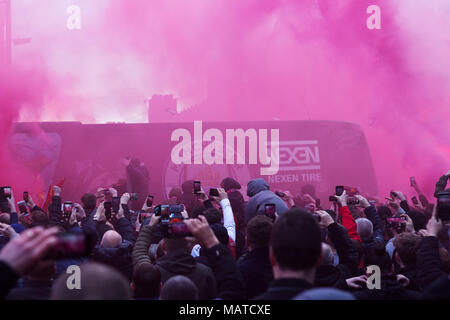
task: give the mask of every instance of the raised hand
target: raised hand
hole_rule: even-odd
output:
[[[96,212],[94,216],[94,220],[99,222],[106,221],[106,217],[105,213],[104,202],[101,202],[97,208]]]
[[[73,212],[75,212],[76,217],[78,221],[80,221],[86,217],[86,214],[83,208],[80,204],[76,203],[74,203],[73,206]]]
[[[325,211],[323,210],[318,210],[320,211],[316,211],[316,213],[320,218],[319,225],[321,229],[327,228],[330,224],[334,223],[334,221],[332,217]]]
[[[370,204],[368,200],[364,197],[361,195],[355,195],[355,199],[356,197],[359,201],[358,206],[364,208],[366,208],[370,206]]]
[[[406,201],[406,197],[404,195],[401,191],[396,191],[392,190],[391,193],[391,195],[395,198],[393,199],[397,199],[401,201]]]
[[[120,200],[120,204],[128,204],[129,200],[130,200],[131,196],[129,193],[125,193],[121,196]]]
[[[37,228],[27,229],[18,236],[9,241],[6,245],[0,252],[0,260],[8,264],[11,268],[18,276],[22,276],[26,274],[35,267],[36,263],[40,261],[49,251],[53,247],[59,242],[56,236],[58,232],[58,228],[55,227],[47,229],[43,229],[42,227],[35,227]]]
[[[28,198],[26,202],[26,204],[30,209],[34,208],[35,204],[30,194],[28,194]]]
[[[405,223],[406,227],[405,226],[405,231],[409,232],[413,232],[415,231],[412,219],[406,214],[399,215],[405,219]]]
[[[432,236],[437,237],[437,236],[439,232],[443,227],[442,221],[439,221],[437,217],[436,206],[437,208],[436,204],[433,209],[433,213],[431,218],[430,219],[427,224],[427,232],[428,236]]]
[[[341,196],[336,196],[338,195],[333,196],[337,199],[338,205],[339,203],[341,207],[343,207],[347,206],[347,201],[348,197],[346,191],[344,190]]]
[[[206,219],[203,215],[199,215],[198,219],[191,219],[183,220],[189,230],[196,239],[200,243],[207,248],[213,247],[220,243],[210,227]]]
[[[219,198],[220,201],[224,199],[227,199],[228,197],[228,195],[224,189],[225,188],[218,188]]]
[[[62,191],[61,187],[54,185],[53,188],[53,195],[56,196],[61,196],[61,191]]]
[[[0,234],[9,238],[10,239],[11,239],[18,235],[14,229],[8,224],[0,223]]]

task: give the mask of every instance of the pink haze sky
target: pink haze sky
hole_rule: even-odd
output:
[[[416,176],[429,195],[437,178],[450,169],[450,4],[447,0],[301,0],[53,0],[13,0],[13,38],[32,37],[31,43],[13,47],[14,78],[0,96],[0,146],[6,144],[13,121],[80,121],[84,123],[101,123],[113,121],[147,122],[147,108],[144,101],[154,94],[173,94],[178,100],[180,110],[196,104],[206,104],[210,112],[199,115],[199,120],[337,120],[357,123],[363,126],[370,146],[380,189],[384,191],[398,188],[409,191],[409,176]],[[67,7],[73,3],[81,7],[82,30],[67,30]],[[381,30],[368,30],[366,8],[373,3],[381,7]],[[8,167],[8,156],[2,155],[0,163]]]

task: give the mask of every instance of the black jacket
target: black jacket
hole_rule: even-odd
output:
[[[306,290],[310,289],[314,286],[306,281],[302,279],[292,278],[283,278],[281,279],[277,279],[272,281],[269,286],[266,292],[254,298],[253,300],[290,300],[299,294]]]
[[[148,195],[149,189],[149,172],[145,166],[134,166],[130,165],[126,167],[127,183],[127,192],[132,193],[138,193],[138,199],[131,202],[130,207],[135,211],[141,209]]]
[[[236,190],[229,193],[228,196],[233,212],[236,223],[236,230],[245,233],[245,226],[246,228],[245,219],[245,201],[242,195],[239,191]]]
[[[132,258],[133,244],[128,241],[123,241],[118,248],[98,248],[94,254],[92,258],[93,261],[99,262],[110,266],[121,272],[128,280],[132,279],[133,268],[132,263]]]
[[[203,264],[197,263],[193,257],[186,252],[186,250],[181,248],[169,253],[158,259],[156,265],[161,273],[161,282],[164,283],[173,276],[180,275],[188,277],[197,287],[199,291],[199,299],[202,300],[212,299],[216,297],[215,282],[214,276],[210,268]]]
[[[359,300],[416,300],[420,298],[420,292],[410,290],[405,288],[400,284],[398,283],[395,275],[381,275],[381,288],[379,289],[373,288],[375,289],[364,288],[364,289],[352,292],[355,297]]]
[[[115,248],[97,248],[93,255],[92,260],[103,263],[111,266],[115,268],[123,274],[127,279],[131,280],[133,271],[132,258],[133,246],[135,242],[134,232],[129,220],[125,218],[122,218],[116,221],[116,228],[119,233],[122,237],[122,242],[119,247]]]
[[[406,288],[411,290],[420,291],[421,291],[421,288],[418,275],[417,268],[416,264],[412,264],[399,269],[398,269],[396,273],[399,274],[403,275],[409,279],[409,284]]]
[[[52,287],[53,282],[50,280],[42,281],[25,279],[24,284],[22,288],[16,288],[12,289],[6,298],[8,300],[49,300],[50,298]]]
[[[9,265],[2,261],[0,261],[0,299],[4,299],[11,289],[16,285],[19,278],[17,274],[13,271]]]
[[[442,275],[430,284],[424,291],[422,295],[422,299],[427,300],[450,300],[450,279],[449,275]]]
[[[362,243],[364,252],[375,246],[380,244],[384,246],[385,245],[384,236],[384,232],[383,225],[378,214],[377,210],[374,206],[370,206],[366,208],[365,207],[364,212],[367,218],[372,222],[373,228],[373,236],[367,239],[362,238]]]
[[[251,251],[240,259],[237,264],[238,270],[242,276],[245,283],[247,299],[251,299],[265,292],[273,278],[272,266],[269,259],[269,247],[263,247],[261,248],[257,248]]]
[[[245,298],[245,293],[244,284],[241,276],[237,270],[235,261],[228,247],[222,244],[219,244],[207,250],[206,253],[211,264],[214,275],[215,275],[217,291],[217,298],[227,300],[241,300]]]
[[[359,260],[358,252],[352,243],[345,228],[337,223],[333,223],[328,226],[328,235],[335,247],[339,257],[339,263],[337,266],[331,265],[321,265],[317,268],[314,285],[318,287],[335,287],[345,289],[347,288],[346,279],[354,276],[357,272]]]
[[[439,251],[439,242],[437,238],[432,236],[422,238],[422,241],[416,253],[416,259],[418,280],[421,288],[425,288],[437,279],[443,276],[448,275],[441,269],[441,265],[442,267]]]

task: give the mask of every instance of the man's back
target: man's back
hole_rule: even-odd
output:
[[[118,248],[100,248],[93,254],[92,260],[103,263],[109,265],[113,267],[122,273],[127,279],[131,280],[133,268],[132,263],[132,256],[133,244],[128,241],[123,241]]]
[[[273,279],[272,267],[269,258],[269,247],[264,247],[262,248],[258,248],[253,250],[239,260],[237,266],[245,282],[247,298],[251,299],[265,291],[270,283]]]
[[[53,282],[50,280],[24,280],[24,286],[21,288],[16,288],[12,289],[6,298],[8,300],[49,300],[51,293],[52,286]]]
[[[253,300],[290,300],[296,296],[304,291],[313,287],[310,283],[302,279],[292,278],[281,278],[272,281],[269,286],[266,292],[254,298]]]

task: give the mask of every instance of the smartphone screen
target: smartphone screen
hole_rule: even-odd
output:
[[[418,201],[416,196],[415,196],[411,198],[413,199],[412,200],[413,204],[418,205]]]
[[[193,191],[195,195],[196,194],[200,192],[201,190],[201,182],[199,181],[194,181],[194,187]]]
[[[272,219],[275,219],[275,213],[276,209],[275,204],[266,204],[265,207],[265,215]]]
[[[104,201],[105,215],[106,219],[109,220],[111,219],[112,211],[112,202],[106,201],[105,203]]]
[[[29,194],[26,190],[23,194],[23,200],[26,202],[28,202],[29,198]]]
[[[169,205],[161,205],[161,216],[164,217],[168,217],[169,215]]]
[[[65,202],[64,205],[64,213],[72,213],[73,203],[71,202]]]
[[[336,186],[336,193],[334,193],[338,196],[341,196],[342,195],[344,191],[344,187],[342,186]]]
[[[147,199],[146,203],[147,207],[152,207],[153,203],[153,201],[154,197],[150,195],[147,197]]]
[[[319,198],[315,200],[316,207],[319,208],[321,206],[321,202]]]
[[[219,196],[219,192],[218,192],[217,188],[211,188],[209,194],[211,196],[219,197],[217,196]]]
[[[139,223],[141,223],[142,224],[146,219],[150,217],[150,214],[148,213],[142,212],[140,213],[139,214]]]
[[[111,201],[112,205],[112,211],[117,213],[119,211],[120,207],[120,198],[118,197],[113,197]]]
[[[20,214],[21,213],[27,213],[28,211],[27,212],[27,207],[25,201],[19,201],[21,202],[17,202],[17,206],[18,206]]]
[[[6,198],[10,198],[11,196],[11,187],[3,187],[3,191],[4,195]]]
[[[138,194],[136,193],[131,193],[130,196],[130,200],[138,200]]]

